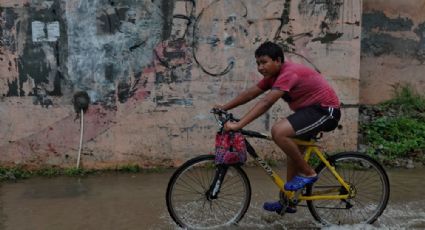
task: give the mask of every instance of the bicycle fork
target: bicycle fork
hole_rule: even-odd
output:
[[[225,165],[218,165],[216,168],[216,170],[214,178],[206,194],[208,200],[210,201],[214,199],[217,199],[217,197],[219,193],[225,176],[227,172],[229,166]]]

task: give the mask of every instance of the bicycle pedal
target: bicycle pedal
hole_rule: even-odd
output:
[[[277,215],[284,216],[286,213],[286,207],[283,207],[281,211],[277,213],[279,214]]]
[[[288,200],[281,200],[279,201],[282,206],[282,209],[277,213],[281,216],[284,216],[286,214],[286,210],[288,206]]]
[[[298,202],[298,200],[299,196],[303,194],[302,191],[303,193],[303,189],[299,189],[301,190],[297,190],[294,194],[293,198],[289,200],[291,201],[290,202],[294,203],[292,204],[297,204]]]

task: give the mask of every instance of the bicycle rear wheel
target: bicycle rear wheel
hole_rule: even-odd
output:
[[[388,176],[382,166],[372,158],[360,153],[349,152],[345,153],[340,153],[333,156],[328,159],[331,164],[345,181],[350,184],[356,195],[350,199],[344,200],[317,200],[307,201],[308,208],[315,219],[324,224],[335,224],[340,225],[344,224],[373,223],[383,212],[388,202],[390,191]],[[315,183],[307,187],[307,195],[314,195],[314,193],[323,193],[335,195],[342,194],[348,194],[348,191],[338,182],[329,169],[322,163],[315,169],[320,179]]]
[[[169,213],[172,218],[180,227],[192,229],[208,229],[228,225],[235,224],[242,219],[249,206],[251,197],[251,189],[249,181],[245,172],[238,166],[229,166],[221,186],[220,192],[216,198],[209,198],[208,193],[216,173],[217,168],[214,163],[214,155],[202,155],[188,161],[178,168],[171,178],[168,184],[166,196],[166,202]]]

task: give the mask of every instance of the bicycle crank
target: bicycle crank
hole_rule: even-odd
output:
[[[281,213],[277,213],[282,216],[286,213],[287,206],[288,208],[289,202],[290,202],[288,198],[285,194],[286,193],[284,193],[280,191],[279,194],[279,201],[282,206],[282,208],[280,212]]]

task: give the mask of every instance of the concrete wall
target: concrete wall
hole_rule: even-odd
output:
[[[419,92],[425,92],[425,0],[408,0],[404,1],[392,0],[364,0],[362,26],[361,78],[360,89],[360,102],[366,104],[375,104],[390,99],[393,95],[393,87],[400,84],[409,84]]]
[[[343,104],[354,105],[359,103],[360,24],[362,4],[360,0],[333,0],[329,1],[285,0],[274,1],[240,0],[141,0],[90,0],[18,1],[0,0],[0,139],[1,164],[23,164],[38,167],[47,165],[74,166],[79,146],[80,124],[73,107],[72,98],[75,92],[85,90],[93,100],[84,118],[84,136],[82,162],[85,167],[109,167],[119,164],[136,163],[143,166],[156,165],[177,165],[195,155],[211,152],[216,126],[214,118],[208,113],[213,104],[225,102],[262,78],[256,69],[253,52],[263,41],[270,40],[278,42],[286,48],[286,58],[306,64],[321,71],[336,89]],[[324,146],[330,151],[355,149],[357,141],[357,109],[349,106],[343,109],[342,129],[326,136]],[[274,121],[289,114],[288,106],[280,101],[267,113],[248,127],[268,133]],[[254,141],[258,150],[267,156],[281,158],[285,155],[270,142]],[[252,103],[235,110],[241,116]]]

